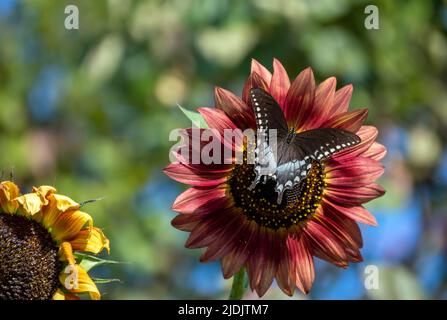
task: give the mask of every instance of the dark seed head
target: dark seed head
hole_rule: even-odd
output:
[[[51,299],[59,286],[59,275],[62,267],[57,255],[58,250],[51,236],[45,228],[35,221],[22,216],[6,214],[0,212],[0,300],[44,300]]]
[[[252,220],[263,226],[271,229],[288,228],[298,224],[310,218],[319,206],[324,189],[324,172],[323,164],[318,162],[314,162],[308,176],[293,188],[285,191],[284,197],[285,201],[278,205],[277,200],[278,195],[275,190],[276,182],[272,180],[268,180],[265,184],[259,183],[252,189],[249,188],[255,178],[254,165],[246,164],[235,165],[232,176],[229,182],[230,191],[236,206],[242,210],[248,220]]]

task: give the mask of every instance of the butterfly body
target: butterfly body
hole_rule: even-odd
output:
[[[303,181],[307,176],[314,162],[319,162],[329,158],[335,153],[360,143],[360,139],[356,134],[341,129],[331,128],[319,128],[297,133],[295,128],[289,128],[280,107],[269,93],[259,88],[252,88],[251,93],[251,101],[255,115],[258,132],[255,153],[255,172],[256,176],[250,188],[254,188],[259,182],[268,179],[276,180],[275,190],[278,194],[278,203],[281,204],[284,191],[292,189]]]

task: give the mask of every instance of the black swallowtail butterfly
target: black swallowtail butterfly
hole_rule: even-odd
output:
[[[293,127],[289,129],[281,108],[272,96],[261,88],[252,88],[250,92],[252,106],[254,111],[258,133],[255,154],[255,172],[256,176],[250,188],[254,188],[261,180],[273,179],[277,182],[275,188],[278,195],[278,205],[282,202],[283,193],[287,190],[293,188],[306,178],[312,166],[312,161],[319,161],[327,159],[337,152],[355,145],[362,140],[355,134],[341,129],[331,128],[319,128],[297,133]],[[269,143],[272,129],[276,131],[276,142]]]

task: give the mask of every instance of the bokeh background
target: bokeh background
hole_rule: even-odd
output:
[[[254,0],[248,1],[180,0],[156,1],[104,0],[66,1],[40,0],[0,0],[0,168],[4,179],[11,177],[28,190],[34,185],[51,184],[78,201],[101,197],[106,199],[89,205],[88,210],[111,239],[111,258],[125,263],[97,268],[95,276],[118,278],[122,281],[100,286],[105,299],[226,298],[231,283],[222,279],[219,263],[199,264],[200,250],[186,250],[183,245],[188,235],[169,226],[174,214],[170,209],[171,202],[185,187],[168,179],[160,170],[168,163],[169,131],[191,125],[176,106],[177,102],[190,109],[213,105],[213,87],[219,85],[240,94],[253,57],[270,68],[274,57],[281,59],[292,78],[307,66],[312,66],[318,81],[333,75],[338,78],[338,87],[353,82],[354,92],[351,107],[370,107],[369,123],[380,127],[379,141],[387,146],[386,173],[380,181],[388,193],[368,206],[380,222],[378,227],[362,227],[365,245],[362,252],[366,261],[343,270],[317,260],[317,276],[312,292],[306,297],[297,294],[292,299],[404,299],[447,299],[447,3],[443,1]],[[364,267],[371,264],[380,268],[380,290],[364,290]],[[76,4],[80,12],[80,30],[66,30],[64,9],[67,4]],[[370,3],[379,7],[380,30],[366,30],[364,9]],[[274,286],[265,297],[276,299],[287,298]]]

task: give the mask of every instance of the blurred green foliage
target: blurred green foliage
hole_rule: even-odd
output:
[[[405,133],[405,151],[389,146],[391,152],[387,174],[382,181],[389,193],[371,209],[381,207],[394,208],[415,194],[419,185],[426,187],[431,196],[422,199],[425,212],[446,216],[445,190],[437,188],[437,172],[447,141],[447,7],[444,1],[280,0],[221,1],[199,0],[136,1],[124,0],[34,0],[22,1],[4,0],[0,6],[0,167],[6,180],[10,175],[23,186],[50,184],[79,201],[102,197],[106,199],[89,205],[87,209],[111,239],[112,258],[129,263],[100,269],[100,274],[119,279],[123,282],[101,286],[106,298],[208,298],[225,297],[230,283],[219,278],[218,265],[197,266],[199,250],[185,250],[183,244],[187,235],[172,228],[169,223],[174,214],[168,208],[182,187],[163,176],[160,170],[168,163],[169,133],[174,128],[191,126],[175,104],[180,104],[188,109],[213,105],[213,86],[218,85],[240,94],[253,57],[270,68],[274,56],[282,61],[292,78],[307,66],[312,66],[319,81],[332,75],[338,77],[338,87],[348,83],[354,83],[353,107],[370,107],[368,122],[377,126],[385,133],[400,127]],[[423,291],[415,278],[413,264],[405,262],[397,271],[386,271],[387,284],[382,295],[363,293],[358,297],[408,297],[405,293],[392,295],[399,281],[418,292]],[[69,4],[77,4],[80,14],[80,30],[64,29],[64,7]],[[372,2],[380,9],[380,30],[366,30],[364,7]],[[431,230],[422,239],[424,248],[431,245]],[[283,296],[274,289],[268,297],[275,298]]]

